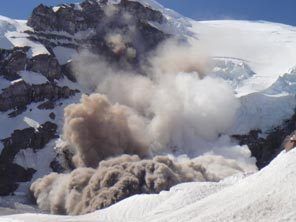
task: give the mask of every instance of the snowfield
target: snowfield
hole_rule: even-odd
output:
[[[29,57],[35,56],[41,54],[50,54],[47,50],[42,44],[38,43],[32,41],[27,38],[29,35],[25,33],[23,33],[27,30],[31,30],[31,28],[26,25],[26,21],[24,20],[15,20],[2,16],[0,16],[0,48],[5,49],[10,49],[14,47],[22,47],[27,46],[31,47],[31,48],[28,53],[29,53]]]
[[[293,150],[287,153],[283,151],[271,164],[259,172],[252,175],[237,175],[226,179],[218,183],[209,183],[205,182],[181,184],[174,187],[169,191],[162,192],[158,195],[137,195],[122,201],[106,209],[87,215],[74,217],[68,216],[61,216],[25,214],[0,218],[0,222],[60,222],[98,222],[125,221],[129,222],[134,221],[174,221],[178,222],[185,221],[206,222],[223,221],[296,221],[296,213],[294,209],[296,202],[296,193],[295,189],[296,177],[296,150]]]

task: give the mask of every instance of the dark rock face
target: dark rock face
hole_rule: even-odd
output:
[[[128,63],[134,67],[139,63],[139,60],[143,60],[148,52],[153,49],[161,42],[170,37],[150,24],[150,22],[161,23],[166,21],[165,17],[160,12],[144,6],[138,2],[123,0],[118,4],[110,5],[105,1],[87,0],[79,4],[62,5],[57,9],[41,5],[35,8],[27,24],[33,28],[35,32],[28,32],[31,40],[38,41],[45,45],[49,50],[57,46],[63,46],[73,48],[79,50],[86,49],[96,54],[103,55],[107,60],[120,66],[120,68],[126,68]],[[60,33],[62,31],[68,33],[67,35]],[[55,34],[49,33],[55,31]],[[113,41],[112,37],[117,39]]]
[[[0,74],[4,75],[5,78],[9,80],[15,80],[19,78],[18,72],[25,69],[27,62],[27,51],[30,49],[27,47],[15,47],[14,49],[10,50],[0,49]]]
[[[27,110],[28,109],[24,106],[18,106],[20,107],[16,107],[12,112],[8,114],[9,118],[13,118],[21,114]]]
[[[52,110],[49,116],[54,122],[56,116],[54,108],[63,103],[62,99],[67,99],[80,91],[59,86],[55,83],[65,76],[71,81],[77,82],[71,69],[72,63],[71,61],[66,64],[60,64],[54,52],[57,45],[73,49],[77,51],[86,49],[98,55],[102,56],[109,62],[122,69],[137,68],[140,61],[145,60],[147,53],[170,36],[155,28],[150,22],[159,23],[165,22],[165,17],[159,12],[137,2],[122,0],[119,4],[109,5],[106,0],[87,0],[79,4],[62,5],[58,9],[41,5],[34,9],[32,15],[27,22],[34,30],[26,31],[30,40],[43,44],[50,54],[41,54],[30,58],[30,47],[17,47],[8,50],[0,48],[0,75],[10,81],[18,80],[0,92],[0,112],[10,111],[8,117],[13,118],[26,111],[28,104],[45,101],[37,107],[41,110]],[[34,150],[43,149],[50,140],[56,138],[57,125],[50,122],[45,122],[37,130],[30,128],[14,131],[9,137],[2,140],[4,147],[0,154],[0,195],[9,195],[17,189],[19,183],[30,181],[37,169],[26,169],[14,163],[15,156],[22,150],[29,148]],[[48,79],[48,83],[38,84],[33,84],[20,79],[20,71],[31,71],[44,76]],[[54,172],[62,172],[65,167],[59,164],[58,156],[50,165]],[[69,169],[75,166],[68,165]],[[71,157],[70,153],[64,155]]]
[[[6,164],[0,163],[0,196],[5,196],[10,194],[14,192],[18,187],[18,183],[21,182],[26,182],[31,180],[36,170],[32,169],[33,168],[25,169],[17,164],[9,163]]]
[[[69,62],[61,66],[63,75],[67,77],[67,78],[73,82],[77,82],[77,80],[72,70],[72,61]]]
[[[50,166],[53,172],[59,173],[63,173],[65,170],[64,168],[57,159],[54,159],[50,164]]]
[[[22,149],[32,148],[34,150],[42,149],[51,139],[55,138],[56,134],[57,126],[56,124],[49,122],[47,122],[43,124],[36,130],[33,128],[28,128],[21,130],[16,130],[12,133],[11,137],[4,139],[2,141],[4,148],[1,153],[0,158],[0,162],[2,163],[6,163],[11,162],[13,161],[16,154]]]
[[[42,55],[38,55],[32,58],[28,63],[27,69],[34,72],[40,73],[46,77],[47,79],[52,81],[55,79],[60,79],[62,76],[62,71],[61,67],[58,62],[56,58],[51,55],[40,54]]]
[[[43,124],[36,130],[33,128],[28,128],[21,130],[15,130],[10,137],[2,140],[4,147],[0,155],[0,196],[7,195],[15,191],[18,187],[18,183],[22,182],[26,182],[31,180],[33,175],[36,171],[35,169],[25,169],[17,164],[13,163],[15,157],[20,150],[24,149],[31,148],[35,151],[42,148],[52,139],[56,137],[57,125],[51,122],[47,122]]]
[[[0,49],[0,73],[8,80],[12,81],[21,78],[18,74],[19,71],[27,70],[43,74],[48,80],[52,81],[55,79],[60,79],[62,76],[62,68],[55,57],[51,55],[47,55],[43,54],[35,56],[32,58],[27,58],[27,53],[30,47],[16,47],[11,50]]]
[[[150,21],[161,23],[165,20],[161,13],[143,5],[137,2],[122,0],[117,6],[115,3],[114,8],[106,8],[110,6],[108,6],[107,1],[87,0],[83,2],[78,6],[73,4],[66,5],[68,4],[61,5],[59,9],[55,11],[52,7],[48,7],[41,4],[33,10],[32,16],[29,19],[27,24],[32,27],[33,27],[35,31],[64,31],[69,33],[74,34],[79,31],[84,31],[91,28],[101,28],[102,24],[106,24],[106,20],[106,16],[113,16],[117,18],[125,12],[129,13],[137,19],[137,20]],[[107,22],[108,23],[114,23],[115,21]],[[109,13],[105,11],[110,9]],[[121,23],[117,20],[116,23]]]
[[[0,95],[0,111],[6,111],[12,109],[17,109],[25,107],[33,102],[38,102],[42,101],[46,99],[50,101],[55,101],[62,98],[66,99],[74,95],[79,91],[73,90],[67,87],[60,87],[54,84],[49,82],[44,84],[38,85],[30,85],[24,81],[20,81],[15,83],[9,87],[3,90],[3,91]]]
[[[260,138],[259,134],[262,132],[259,130],[255,130],[251,131],[248,135],[238,135],[232,136],[239,141],[240,145],[248,145],[251,151],[252,156],[256,157],[257,161],[257,165],[259,169],[261,169],[266,166],[284,149],[284,145],[286,138],[294,132],[296,128],[296,114],[289,120],[285,121],[283,125],[274,129],[267,134],[269,135],[265,138]]]
[[[55,108],[55,105],[53,101],[47,101],[43,103],[38,106],[37,108],[43,110],[50,110]]]

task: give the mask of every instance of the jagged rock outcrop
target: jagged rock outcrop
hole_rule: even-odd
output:
[[[28,128],[21,130],[16,130],[12,133],[11,137],[1,140],[4,147],[0,154],[0,195],[7,195],[15,191],[18,187],[18,183],[22,182],[26,182],[31,180],[33,175],[37,170],[32,168],[26,169],[19,165],[14,163],[15,157],[20,150],[24,150],[30,148],[35,151],[42,148],[52,139],[56,137],[57,125],[51,122],[46,122],[40,126],[37,130],[33,128]]]
[[[0,75],[4,75],[5,78],[9,80],[15,80],[19,78],[18,72],[25,69],[27,62],[27,53],[29,49],[29,47],[16,47],[11,50],[1,49],[0,50]]]
[[[25,169],[22,167],[16,164],[12,163],[0,163],[0,196],[4,196],[12,194],[18,187],[18,183],[22,182],[26,182],[31,180],[36,170],[31,168],[27,169]]]
[[[151,23],[161,23],[165,22],[165,18],[162,13],[145,6],[135,1],[129,1],[123,0],[117,4],[109,4],[108,1],[87,0],[79,4],[64,4],[57,8],[40,5],[35,8],[27,24],[35,30],[27,32],[30,36],[30,40],[38,41],[50,48],[61,46],[77,49],[87,49],[97,54],[102,55],[108,60],[117,64],[122,64],[121,68],[125,68],[127,64],[136,65],[143,56],[154,48],[161,42],[171,36],[166,34],[154,27]]]
[[[4,112],[11,109],[17,109],[25,107],[33,102],[38,102],[46,100],[46,99],[50,101],[55,101],[62,98],[66,99],[78,92],[77,90],[73,90],[66,86],[61,87],[49,82],[44,84],[36,85],[31,85],[22,80],[13,84],[7,88],[3,90],[3,91],[0,95],[0,111]]]
[[[43,149],[56,135],[57,128],[61,127],[55,115],[61,116],[62,108],[61,104],[79,92],[72,84],[58,83],[66,78],[73,82],[77,82],[71,68],[72,64],[71,60],[65,63],[61,62],[55,49],[59,46],[78,52],[85,49],[102,57],[122,69],[138,69],[138,64],[144,61],[145,55],[155,48],[160,43],[171,36],[156,28],[153,24],[166,22],[166,18],[158,11],[145,6],[138,2],[123,0],[115,4],[110,4],[105,0],[86,0],[79,4],[65,4],[58,7],[49,7],[40,5],[34,9],[27,23],[32,29],[25,31],[27,38],[46,49],[40,54],[38,50],[29,47],[15,47],[11,49],[0,49],[0,76],[12,82],[0,90],[0,113],[12,119],[21,115],[27,111],[27,107],[32,103],[43,102],[36,107],[38,113],[51,111],[46,115],[53,123],[48,122],[42,123],[37,132],[33,127],[21,130],[16,129],[8,138],[2,138],[3,148],[0,152],[0,195],[8,195],[16,190],[20,182],[29,182],[37,169],[25,169],[14,162],[15,157],[19,151],[29,148],[34,150]],[[51,161],[50,167],[55,171],[61,172],[63,168],[56,159]],[[26,79],[22,78],[24,74],[30,76]],[[38,75],[46,77],[47,81],[42,78]]]
[[[255,130],[251,131],[248,135],[238,135],[232,136],[239,141],[240,145],[248,145],[250,149],[252,154],[256,159],[258,168],[261,169],[269,164],[281,151],[285,149],[284,146],[291,134],[295,131],[296,127],[296,113],[292,118],[286,121],[280,126],[270,131],[266,137],[263,138],[259,136],[262,132],[259,130]]]
[[[70,61],[65,64],[61,66],[63,75],[67,77],[70,81],[75,82],[77,82],[77,80],[73,72],[72,67],[73,63],[72,65],[72,61]]]
[[[57,59],[52,55],[43,54],[37,55],[29,59],[27,55],[29,47],[16,47],[10,50],[0,49],[0,72],[6,79],[11,81],[19,79],[20,77],[18,74],[18,72],[25,70],[31,71],[42,74],[44,76],[49,80],[52,81],[55,79],[60,79],[62,76],[62,68],[59,64]]]
[[[52,81],[55,79],[60,79],[62,76],[62,69],[58,62],[58,61],[54,56],[50,55],[40,54],[30,59],[27,65],[27,69],[34,72],[40,73],[46,77],[47,79]]]
[[[64,4],[57,8],[49,7],[42,4],[35,8],[31,16],[28,21],[28,25],[34,28],[35,31],[64,31],[73,34],[80,31],[84,31],[91,28],[95,29],[100,28],[104,25],[113,23],[115,26],[119,26],[121,21],[115,21],[115,18],[120,18],[125,13],[130,13],[133,17],[133,19],[144,21],[151,21],[160,23],[164,22],[165,19],[161,12],[152,9],[143,5],[138,2],[134,1],[123,0],[116,4],[111,5],[107,3],[109,1],[103,0],[98,1],[96,0],[86,0],[79,4]],[[105,30],[99,30],[103,32]]]

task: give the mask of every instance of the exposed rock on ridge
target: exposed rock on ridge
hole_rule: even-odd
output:
[[[25,31],[28,39],[45,47],[49,54],[32,54],[32,47],[15,47],[11,49],[0,49],[0,76],[12,83],[0,91],[0,112],[12,119],[26,112],[28,105],[39,102],[44,102],[36,107],[40,112],[52,109],[49,117],[54,123],[46,122],[40,123],[41,127],[36,131],[33,127],[20,130],[16,129],[8,138],[1,138],[4,147],[0,152],[0,195],[7,195],[13,193],[17,188],[19,183],[30,181],[37,169],[27,169],[13,162],[16,155],[22,150],[29,148],[34,150],[43,149],[51,140],[56,138],[56,132],[60,126],[56,117],[57,112],[56,107],[79,92],[76,88],[71,88],[73,84],[66,85],[58,83],[67,77],[71,81],[76,81],[71,69],[71,61],[62,64],[54,50],[58,46],[77,51],[85,49],[104,57],[108,61],[123,69],[136,68],[148,52],[153,49],[161,42],[171,36],[154,27],[153,23],[163,23],[166,19],[161,12],[154,10],[135,1],[122,0],[117,4],[111,4],[104,0],[99,1],[87,0],[79,4],[65,4],[58,7],[49,7],[41,5],[35,8],[27,23],[32,29]],[[22,79],[21,71],[31,71],[33,77],[40,75],[44,76],[49,81],[35,83]],[[49,167],[63,171],[62,167],[53,161]]]
[[[62,98],[66,99],[78,92],[77,90],[73,90],[68,87],[64,86],[65,87],[60,87],[52,83],[48,83],[37,85],[30,85],[23,81],[19,81],[5,89],[3,91],[0,95],[0,111],[4,112],[11,109],[17,109],[25,107],[33,102],[38,102],[42,101],[46,99],[50,101],[55,101]]]
[[[110,4],[106,1],[87,0],[79,4],[65,4],[58,7],[49,7],[41,5],[35,8],[27,24],[33,28],[35,32],[28,32],[32,40],[41,42],[49,48],[53,48],[57,46],[69,47],[78,50],[83,49],[87,49],[97,54],[102,55],[110,62],[114,62],[122,68],[126,68],[128,63],[135,66],[143,56],[158,45],[162,41],[171,36],[166,34],[154,27],[151,23],[161,23],[165,22],[165,17],[160,12],[144,6],[138,2],[122,0],[119,4]],[[119,48],[117,44],[121,45]]]
[[[52,139],[56,137],[57,125],[51,122],[47,122],[43,124],[36,130],[33,128],[28,128],[21,130],[15,130],[10,137],[2,140],[4,147],[0,155],[0,195],[8,195],[13,192],[17,189],[20,182],[26,182],[31,180],[33,175],[37,171],[31,168],[25,169],[17,164],[14,163],[14,159],[17,154],[20,150],[24,150],[30,148],[35,151],[42,148]]]

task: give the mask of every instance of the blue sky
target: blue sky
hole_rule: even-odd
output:
[[[237,19],[260,20],[264,20],[288,24],[296,26],[296,0],[159,0],[160,3],[179,12],[180,13],[189,17],[200,20],[213,19]],[[41,3],[49,5],[54,5],[68,2],[79,2],[79,0],[1,0],[0,15],[21,19],[26,19],[30,14],[33,8],[37,5]]]

